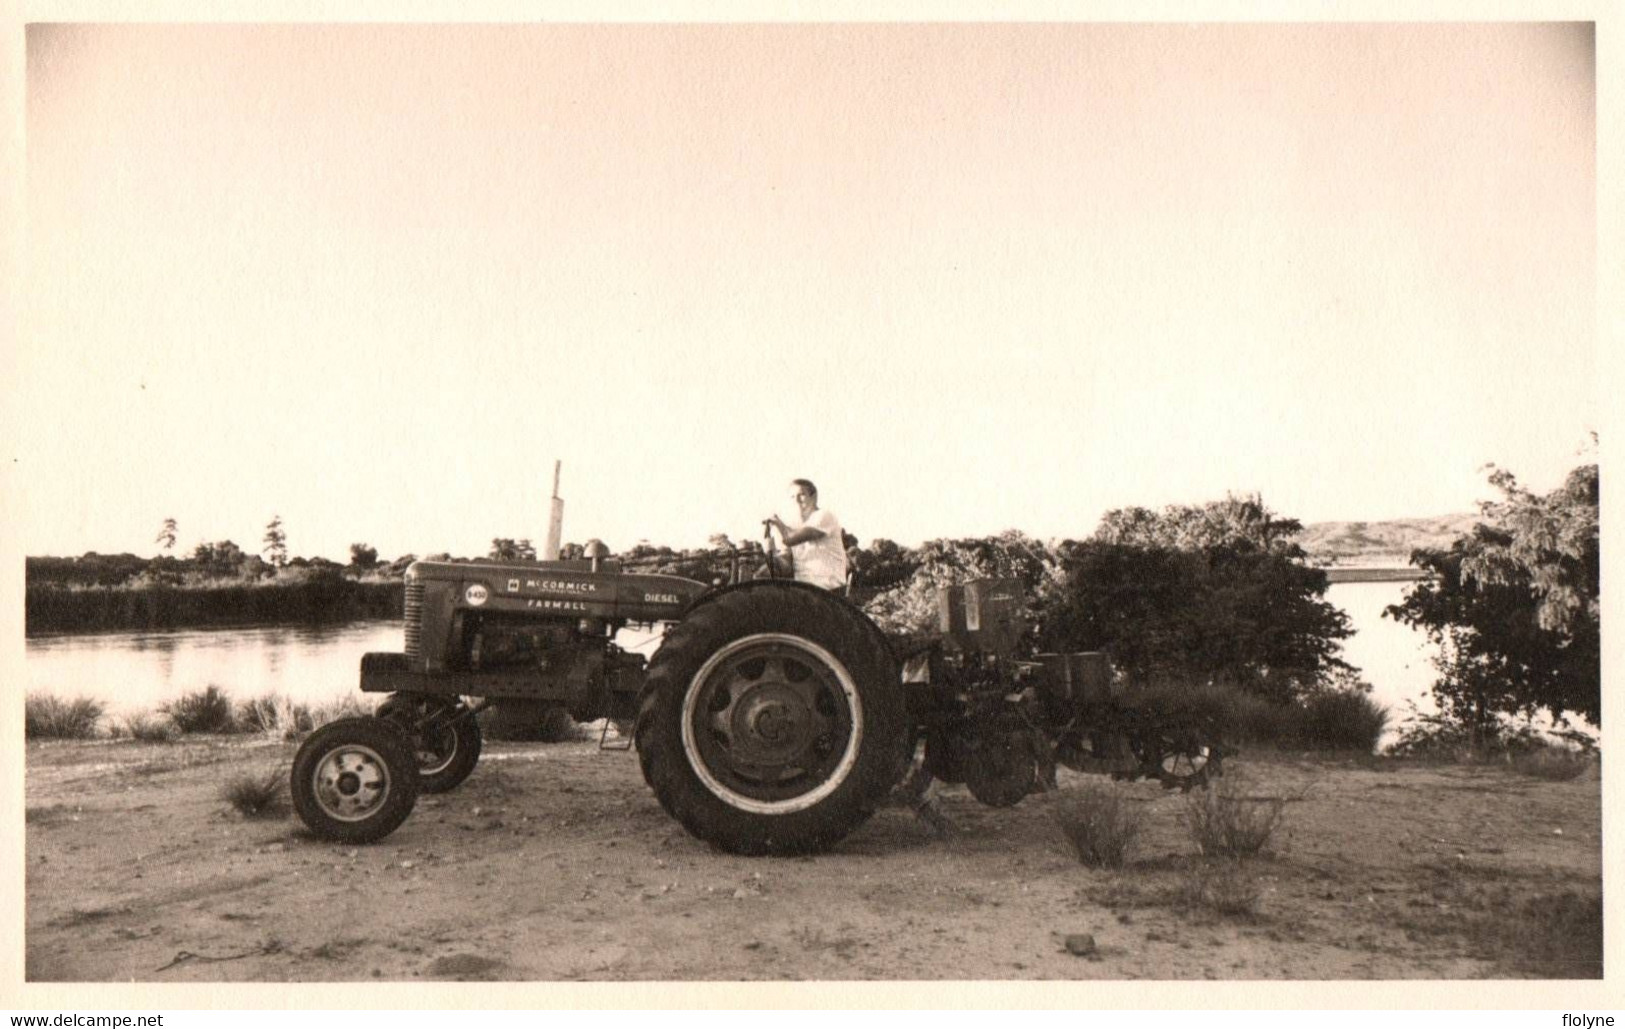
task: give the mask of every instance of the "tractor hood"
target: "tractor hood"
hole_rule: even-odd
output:
[[[455,562],[418,560],[407,569],[405,578],[409,593],[414,586],[445,595],[455,609],[511,613],[531,617],[595,618],[646,623],[677,620],[688,605],[711,587],[696,581],[673,575],[622,573],[617,562],[601,560],[595,572],[589,560],[571,561]]]

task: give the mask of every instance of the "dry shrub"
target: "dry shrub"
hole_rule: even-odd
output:
[[[308,722],[308,728],[295,729],[296,734],[315,729],[344,718],[369,716],[373,714],[372,708],[352,694],[347,694],[337,699],[309,707],[305,712]]]
[[[311,731],[315,725],[309,705],[294,702],[282,694],[267,694],[241,703],[237,710],[237,721],[243,731],[258,733],[286,740]]]
[[[1243,795],[1247,785],[1244,779],[1232,777],[1200,793],[1193,793],[1187,801],[1186,826],[1200,853],[1208,857],[1241,858],[1264,853],[1271,838],[1282,822],[1286,800],[1279,797],[1256,798]]]
[[[218,686],[210,684],[205,690],[190,692],[161,706],[160,710],[182,734],[201,733],[231,733],[239,730],[230,699]]]
[[[167,719],[143,713],[127,717],[123,723],[123,731],[130,737],[140,742],[171,743],[178,739],[180,731],[174,723]]]
[[[1179,903],[1186,908],[1206,910],[1225,916],[1250,918],[1258,913],[1261,891],[1257,881],[1239,861],[1202,862],[1191,869],[1181,884],[1177,895]]]
[[[1436,933],[1459,931],[1467,940],[1472,955],[1494,962],[1506,975],[1556,979],[1599,979],[1603,977],[1603,913],[1601,896],[1589,892],[1529,893],[1520,890],[1521,897],[1504,893],[1487,899],[1478,915],[1432,929]]]
[[[286,807],[285,780],[282,770],[276,769],[265,775],[242,773],[229,780],[222,789],[222,797],[234,809],[247,818],[270,818],[282,814]]]
[[[1057,803],[1052,815],[1080,862],[1091,868],[1122,868],[1134,847],[1142,826],[1142,813],[1125,802],[1119,793],[1105,786],[1087,786]]]
[[[98,724],[105,711],[105,705],[100,701],[83,697],[67,700],[49,694],[29,694],[25,701],[25,739],[88,739],[96,736]]]

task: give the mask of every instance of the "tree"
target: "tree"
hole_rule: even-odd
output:
[[[351,565],[363,570],[370,570],[378,565],[378,553],[376,549],[365,543],[352,543],[350,547],[350,561]]]
[[[1031,602],[1053,587],[1058,568],[1055,555],[1041,542],[1013,529],[992,537],[929,541],[916,550],[917,567],[907,581],[875,597],[864,607],[877,623],[888,631],[909,633],[930,632],[937,624],[937,589],[981,578],[1016,578],[1022,580]]]
[[[192,559],[201,571],[217,575],[235,575],[242,563],[245,553],[232,541],[226,540],[213,543],[200,543],[194,550]]]
[[[1290,558],[1303,558],[1304,552],[1293,539],[1303,528],[1299,520],[1281,517],[1267,508],[1258,494],[1239,496],[1230,493],[1225,499],[1200,505],[1170,505],[1158,513],[1142,507],[1122,508],[1105,513],[1092,538],[1098,542],[1189,551],[1210,551],[1221,548],[1279,553]]]
[[[1599,482],[1596,464],[1573,469],[1561,486],[1542,497],[1522,487],[1510,473],[1491,467],[1489,480],[1503,498],[1479,505],[1484,520],[1445,549],[1423,549],[1412,553],[1411,562],[1430,574],[1384,614],[1423,630],[1441,649],[1433,693],[1443,713],[1468,729],[1476,745],[1488,742],[1499,733],[1502,717],[1548,712],[1555,720],[1574,712],[1600,727],[1600,633]]]
[[[1041,604],[1043,643],[1054,650],[1108,650],[1115,665],[1132,679],[1231,684],[1273,700],[1291,700],[1341,683],[1354,671],[1340,658],[1341,642],[1353,633],[1346,614],[1324,599],[1329,583],[1324,571],[1306,565],[1304,550],[1294,541],[1302,523],[1273,513],[1258,496],[1230,497],[1206,504],[1169,506],[1159,513],[1138,506],[1108,512],[1089,541],[1059,545],[1060,583]]]
[[[491,548],[488,555],[490,559],[506,561],[517,560],[519,556],[518,545],[515,540],[508,538],[494,538],[491,542]]]
[[[177,541],[177,520],[171,517],[164,520],[161,530],[155,540],[166,551],[172,551]]]
[[[282,521],[279,515],[273,515],[272,520],[268,523],[261,553],[266,556],[274,567],[281,568],[287,564],[287,556],[286,537]]]

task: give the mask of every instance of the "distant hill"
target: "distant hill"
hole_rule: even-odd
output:
[[[1316,564],[1403,567],[1407,565],[1410,552],[1418,548],[1445,548],[1459,536],[1469,532],[1482,517],[1475,513],[1372,522],[1350,521],[1309,523],[1297,539]]]

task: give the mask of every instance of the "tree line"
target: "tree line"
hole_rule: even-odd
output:
[[[1040,647],[1056,650],[1104,650],[1131,682],[1222,685],[1277,702],[1298,701],[1339,689],[1368,689],[1342,655],[1342,644],[1353,632],[1346,615],[1326,599],[1328,579],[1297,542],[1302,523],[1271,511],[1257,495],[1155,509],[1128,507],[1108,512],[1087,539],[1041,541],[1014,530],[988,537],[932,540],[916,547],[846,536],[854,599],[888,632],[929,633],[936,623],[937,588],[988,576],[1021,579]],[[1427,634],[1440,650],[1435,695],[1445,719],[1482,745],[1505,731],[1509,719],[1544,713],[1560,721],[1573,715],[1600,727],[1600,591],[1597,465],[1578,467],[1551,493],[1537,495],[1503,470],[1491,469],[1490,484],[1501,496],[1481,505],[1479,523],[1447,547],[1414,551],[1410,562],[1429,574],[1384,613]],[[231,540],[199,544],[187,558],[171,557],[178,526],[168,518],[156,539],[166,552],[150,559],[129,554],[27,559],[27,582],[33,588],[299,583],[317,579],[399,579],[415,555],[384,563],[370,544],[352,544],[349,563],[290,556],[280,517],[268,524],[261,554],[247,554]],[[765,556],[758,540],[736,543],[718,534],[704,548],[676,549],[642,540],[614,557],[626,571],[671,574],[706,582],[723,582],[737,564],[749,573]],[[481,558],[429,555],[442,560],[534,560],[537,550],[529,539],[496,538]],[[560,557],[581,558],[586,546],[567,542]]]

